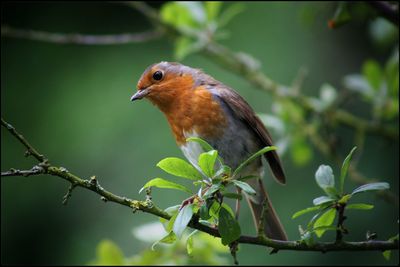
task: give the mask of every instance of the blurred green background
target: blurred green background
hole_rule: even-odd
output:
[[[131,103],[129,99],[143,70],[150,64],[161,61],[173,61],[173,45],[165,38],[137,44],[94,46],[50,43],[2,37],[1,42],[1,113],[3,118],[17,128],[38,150],[46,155],[54,165],[61,166],[86,179],[95,174],[103,187],[116,194],[136,199],[145,198],[137,192],[150,178],[167,176],[154,165],[167,156],[184,157],[176,145],[164,116],[147,101]],[[133,236],[132,229],[143,224],[156,221],[157,217],[142,213],[133,214],[125,207],[100,201],[99,195],[77,188],[66,206],[60,203],[70,184],[58,178],[43,175],[31,177],[2,177],[1,183],[1,264],[85,264],[96,258],[96,247],[102,239],[113,240],[126,255],[137,254],[151,246]],[[383,64],[392,52],[393,44],[398,45],[398,34],[388,41],[371,38],[371,20],[356,20],[336,30],[327,28],[327,22],[334,14],[336,5],[332,3],[245,2],[245,9],[226,26],[231,36],[220,42],[235,51],[243,51],[252,55],[262,63],[262,70],[270,77],[280,83],[290,85],[301,67],[307,68],[309,74],[304,82],[302,93],[315,96],[322,84],[327,83],[342,91],[344,75],[359,73],[364,60],[372,58]],[[1,15],[2,25],[53,32],[104,34],[144,31],[152,27],[143,15],[126,5],[107,3],[2,3]],[[269,177],[265,178],[270,195],[291,240],[299,239],[298,225],[307,223],[309,217],[305,216],[292,220],[292,213],[312,205],[312,199],[322,193],[314,181],[314,174],[319,164],[331,164],[337,177],[340,168],[313,149],[313,160],[301,166],[295,164],[288,153],[282,159],[288,177],[286,186],[280,186]],[[391,261],[385,261],[380,252],[351,252],[323,253],[282,251],[270,256],[264,247],[241,245],[238,257],[240,264],[300,264],[304,265],[337,264],[399,264],[398,252],[393,252]],[[371,212],[349,211],[346,225],[351,231],[346,240],[365,240],[366,230],[376,231],[379,239],[386,239],[398,232],[398,205],[390,204],[368,192],[359,198],[376,206]],[[360,170],[369,177],[381,179],[390,183],[392,192],[398,195],[399,156],[398,143],[369,135],[359,165]],[[201,54],[193,54],[184,59],[181,63],[203,70],[236,90],[260,113],[270,113],[273,99],[267,94],[258,90],[240,77],[212,62]],[[2,128],[1,133],[1,168],[3,172],[9,168],[30,169],[35,162],[33,158],[23,158],[24,148]],[[180,192],[154,189],[153,201],[162,208],[178,204],[187,196]],[[335,130],[341,141],[338,150],[346,155],[353,146],[351,130],[339,127]],[[254,233],[250,212],[244,208],[239,222],[245,233]],[[368,118],[368,109],[363,101],[354,101],[348,108],[352,112]],[[327,233],[322,239],[328,241],[334,238],[334,233]],[[345,188],[349,190],[357,185],[349,181]],[[228,263],[232,263],[229,254],[225,254]]]

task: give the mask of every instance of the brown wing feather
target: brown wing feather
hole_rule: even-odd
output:
[[[258,138],[262,147],[269,146],[273,145],[272,141],[271,136],[266,128],[259,118],[256,115],[253,110],[247,102],[236,92],[230,88],[220,84],[212,89],[217,91],[217,95],[225,102],[238,118],[246,122],[253,131]],[[278,155],[276,151],[272,151],[265,154],[264,155],[267,160],[274,175],[278,182],[285,184],[285,175]]]

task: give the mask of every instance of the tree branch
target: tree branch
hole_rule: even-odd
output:
[[[38,166],[34,166],[32,169],[28,170],[24,170],[10,169],[10,170],[5,172],[1,172],[1,176],[22,176],[26,177],[34,175],[39,175],[44,173],[44,169],[42,167]]]
[[[42,163],[48,160],[43,156],[43,155],[38,152],[30,145],[28,141],[26,141],[24,137],[15,130],[13,126],[4,121],[2,117],[1,120],[1,125],[3,126],[14,136],[27,148],[27,151],[25,155],[27,156],[31,155],[35,157],[38,161]]]
[[[12,125],[1,119],[3,126],[20,142],[31,151],[36,152],[31,154],[40,162],[39,166],[35,166],[30,170],[11,170],[7,172],[2,172],[0,176],[23,176],[43,174],[47,174],[59,177],[72,183],[67,194],[64,198],[63,204],[67,201],[74,187],[81,187],[97,193],[103,201],[110,201],[130,208],[134,211],[139,210],[168,220],[172,217],[168,213],[154,205],[150,200],[142,201],[130,199],[126,197],[122,197],[105,190],[99,183],[94,175],[89,179],[83,179],[67,170],[66,168],[53,166],[47,162],[43,165],[45,157],[37,152],[16,130]],[[398,240],[390,241],[375,241],[347,242],[343,241],[339,242],[321,242],[308,245],[299,241],[284,241],[269,239],[262,235],[254,237],[243,235],[236,242],[243,243],[271,247],[274,251],[283,250],[317,251],[322,252],[345,250],[346,251],[366,251],[375,250],[382,251],[399,249]],[[197,216],[193,216],[189,224],[190,227],[209,234],[215,237],[220,237],[218,229],[207,226],[200,223]]]
[[[204,47],[204,52],[213,60],[239,74],[258,88],[268,92],[280,99],[289,99],[302,106],[305,110],[316,114],[320,114],[319,110],[314,106],[310,97],[304,96],[297,91],[275,82],[263,73],[255,60],[244,54],[236,53],[221,45],[212,41],[208,36],[191,32],[180,32],[161,22],[157,13],[153,8],[142,2],[134,2],[128,4],[139,10],[150,20],[157,30],[139,34],[101,35],[63,34],[29,30],[24,30],[3,26],[1,30],[3,36],[59,43],[70,43],[90,45],[119,44],[141,42],[156,38],[165,33],[176,36],[177,34],[190,35],[207,40]],[[157,207],[149,200],[144,201],[134,200],[116,195],[102,188],[96,178],[84,179],[70,172],[64,168],[50,165],[45,157],[36,150],[9,124],[2,119],[1,124],[28,149],[27,154],[35,157],[40,162],[30,170],[18,170],[12,169],[6,172],[2,172],[0,176],[25,176],[46,174],[59,177],[70,182],[71,186],[63,201],[68,199],[73,188],[78,186],[92,191],[100,195],[102,200],[109,201],[129,207],[135,211],[139,210],[169,220],[171,216],[163,210]],[[376,250],[381,251],[399,249],[398,240],[390,241],[374,241],[348,242],[344,241],[334,242],[323,242],[308,244],[298,241],[284,241],[268,239],[264,236],[243,236],[236,241],[243,243],[264,246],[274,248],[274,251],[287,250],[318,251],[322,252],[343,250],[350,251],[357,251]],[[355,129],[361,129],[368,133],[379,134],[387,138],[398,140],[398,130],[389,126],[379,125],[353,115],[344,110],[336,109],[329,113],[330,120]],[[198,222],[198,218],[194,216],[188,225],[193,228],[202,231],[216,237],[220,237],[218,229],[207,226]],[[329,154],[329,146],[326,151]]]
[[[93,45],[106,45],[125,44],[145,42],[154,39],[161,37],[162,33],[159,31],[150,31],[139,33],[110,34],[106,35],[98,35],[80,34],[74,33],[70,34],[64,33],[55,33],[43,31],[39,31],[26,29],[19,29],[11,27],[6,25],[1,25],[1,36],[25,39],[55,43],[62,44],[70,44]]]

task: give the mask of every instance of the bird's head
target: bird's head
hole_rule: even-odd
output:
[[[131,101],[140,100],[138,99],[146,98],[162,109],[170,105],[175,101],[196,87],[196,80],[204,74],[199,70],[191,68],[175,62],[161,62],[149,66],[144,72],[137,83],[137,87],[138,91],[131,97]]]

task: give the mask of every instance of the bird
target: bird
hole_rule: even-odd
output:
[[[217,150],[226,165],[235,169],[252,154],[267,146],[272,146],[273,142],[269,132],[251,107],[236,91],[199,69],[190,67],[176,62],[162,61],[146,67],[137,84],[137,91],[131,97],[131,101],[146,99],[156,106],[165,115],[177,143],[186,158],[196,167],[199,153],[205,152],[197,142],[189,142],[185,139],[191,137],[198,137],[208,142],[213,148]],[[245,181],[256,191],[255,195],[244,194],[252,213],[254,223],[257,230],[264,207],[263,202],[267,201],[266,212],[264,216],[264,233],[268,238],[280,240],[287,240],[287,235],[281,222],[271,202],[263,183],[264,169],[263,165],[268,162],[274,178],[281,184],[286,184],[286,179],[282,164],[276,151],[272,150],[264,154],[264,162],[261,156],[244,168],[241,173],[242,176],[252,175],[256,177]]]

